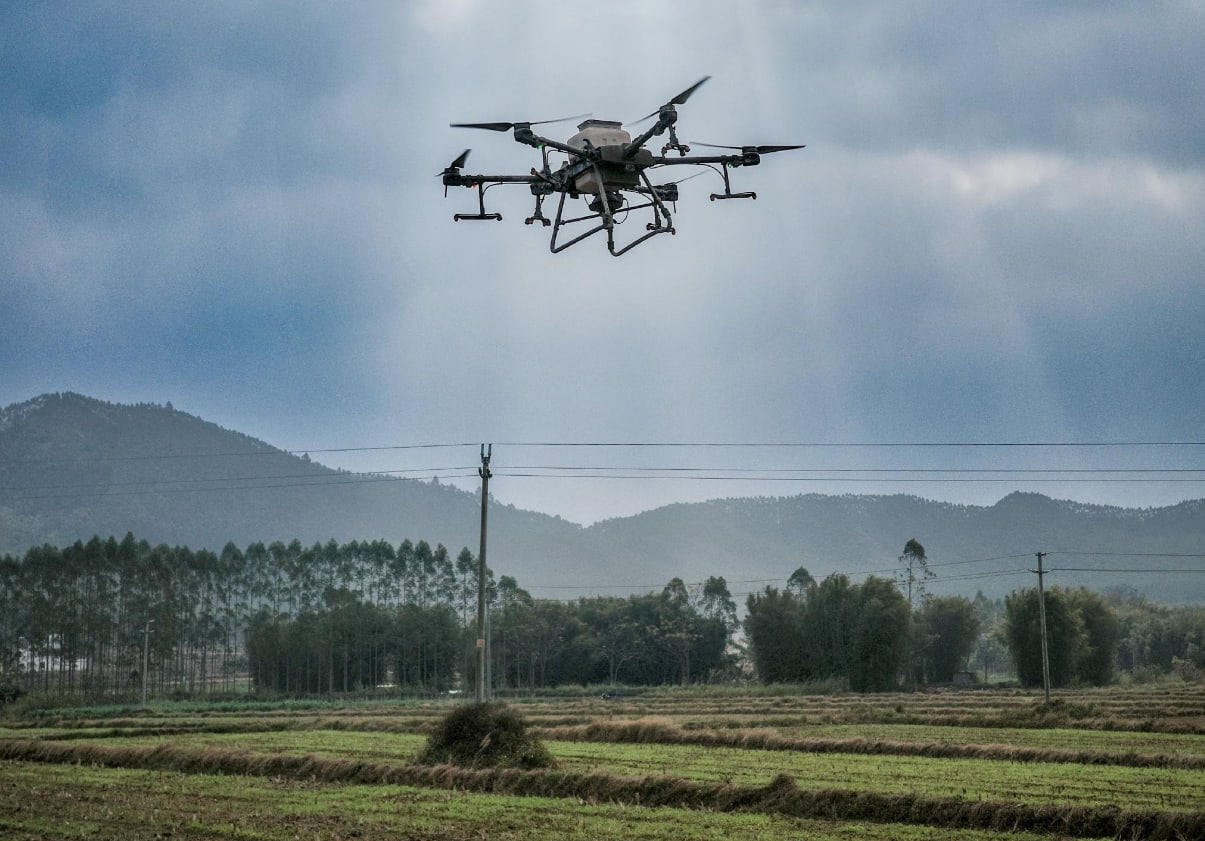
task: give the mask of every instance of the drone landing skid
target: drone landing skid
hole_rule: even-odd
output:
[[[550,242],[550,251],[556,254],[601,231],[607,231],[608,250],[612,256],[618,257],[657,234],[665,233],[676,234],[669,211],[656,193],[655,189],[643,172],[639,172],[639,178],[644,184],[644,189],[650,197],[650,201],[633,206],[612,208],[610,198],[605,189],[599,192],[597,200],[600,206],[598,211],[584,216],[565,218],[564,209],[567,192],[561,193]],[[614,234],[616,213],[628,213],[649,208],[653,210],[653,221],[645,225],[646,233],[617,249]],[[599,224],[566,242],[558,244],[558,236],[562,228],[567,225],[594,219],[601,220]],[[600,174],[599,183],[603,180]]]
[[[709,196],[711,201],[730,199],[744,199],[746,198],[756,200],[757,196],[756,192],[745,192],[733,193],[731,189],[729,173],[727,167],[718,168],[723,180],[725,190],[723,194],[718,194],[714,193]]]
[[[462,213],[454,214],[454,221],[471,220],[488,220],[501,221],[503,216],[499,213],[486,213],[484,205],[484,195],[485,187],[483,183],[478,183],[477,186],[479,194],[479,212],[475,214],[466,214]]]
[[[476,214],[453,214],[454,221],[473,220],[488,220],[501,221],[503,216],[499,213],[480,213]]]
[[[729,192],[724,194],[710,194],[710,200],[712,201],[730,199],[752,199],[756,200],[757,196],[756,192],[749,192],[733,193]]]

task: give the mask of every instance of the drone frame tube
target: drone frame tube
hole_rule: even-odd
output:
[[[626,208],[612,209],[606,191],[602,190],[598,195],[602,207],[600,211],[583,216],[570,218],[564,218],[565,201],[569,191],[562,190],[550,240],[550,251],[555,254],[565,250],[575,244],[603,230],[607,231],[608,252],[613,256],[618,257],[659,233],[675,233],[670,212],[643,171],[638,175],[645,188],[636,192],[651,197],[648,202]],[[646,225],[647,233],[626,244],[617,250],[614,235],[615,215],[618,210],[629,212],[652,207],[654,221]],[[566,242],[558,244],[557,239],[561,228],[569,224],[594,219],[601,219],[600,224]],[[601,184],[604,177],[596,164],[592,165]]]

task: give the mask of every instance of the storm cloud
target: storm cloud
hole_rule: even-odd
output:
[[[0,404],[67,389],[119,402],[164,402],[287,448],[302,450],[459,442],[856,443],[1200,441],[1205,407],[1205,7],[1197,0],[1149,3],[747,2],[613,2],[597,7],[447,0],[400,3],[17,4],[0,12],[0,371]],[[657,237],[617,260],[592,240],[552,256],[523,189],[487,193],[503,222],[452,223],[452,213],[474,209],[474,192],[443,189],[435,174],[468,146],[472,171],[525,173],[539,157],[502,134],[451,129],[450,122],[536,120],[581,113],[631,122],[705,75],[713,76],[678,112],[684,142],[808,144],[734,173],[735,188],[757,190],[756,202],[708,202],[715,175],[683,183],[672,237]],[[1205,468],[1200,448],[916,449],[499,449],[495,465],[554,463],[604,467],[875,468]],[[1202,495],[1203,482],[854,484],[836,475],[809,483],[515,479],[493,486],[501,500],[588,521],[675,499],[758,493],[904,491],[942,499],[987,502],[1021,486],[1091,501],[1144,505]],[[358,469],[445,468],[475,461],[470,451],[331,454],[322,460]]]

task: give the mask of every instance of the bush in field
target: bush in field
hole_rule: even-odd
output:
[[[905,643],[908,631],[908,604],[893,582],[870,575],[862,584],[852,584],[846,575],[832,574],[817,585],[809,582],[780,593],[772,587],[748,596],[745,627],[755,668],[763,683],[794,683],[840,679],[847,680],[850,688],[859,692],[887,691],[895,687],[905,662]]]
[[[1113,667],[1119,645],[1120,625],[1113,610],[1101,596],[1083,588],[1069,589],[1056,586],[1047,591],[1045,598],[1050,676],[1053,687],[1062,687],[1077,684],[1106,685],[1113,680]],[[1009,647],[1021,684],[1028,686],[1042,685],[1041,643],[1039,597],[1036,588],[1025,588],[1014,592],[1005,598],[1005,628]]]
[[[550,754],[540,741],[528,733],[525,721],[516,711],[499,702],[486,702],[459,706],[443,719],[429,737],[425,747],[418,757],[418,763],[428,765],[449,764],[472,768],[499,767],[513,767],[525,769],[551,767],[554,763]]]

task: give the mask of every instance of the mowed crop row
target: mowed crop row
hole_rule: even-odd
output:
[[[105,838],[114,841],[143,841],[150,838],[258,839],[262,841],[291,841],[298,838],[370,838],[376,841],[444,841],[451,838],[488,838],[501,841],[591,841],[612,837],[641,841],[761,841],[804,838],[823,841],[1047,841],[1047,834],[965,829],[946,829],[897,823],[839,822],[753,812],[725,812],[584,802],[574,799],[463,792],[398,785],[356,785],[275,778],[171,773],[87,766],[8,762],[0,766],[0,837],[19,839]]]
[[[926,797],[1065,805],[1114,806],[1125,809],[1165,809],[1190,811],[1201,808],[1205,774],[1199,769],[1147,768],[1087,765],[1073,762],[1032,763],[995,759],[949,758],[884,754],[763,750],[758,748],[636,742],[562,741],[553,739],[545,742],[562,771],[625,777],[666,776],[704,783],[732,783],[749,786],[765,785],[782,773],[804,788],[915,794]],[[244,752],[263,756],[282,755],[397,764],[409,764],[424,742],[421,735],[319,730],[269,730],[239,733],[189,733],[166,736],[148,735],[100,740],[107,746],[142,748],[166,746],[182,750]],[[81,739],[77,738],[59,744],[94,745],[98,740]]]
[[[596,696],[531,699],[515,704],[549,748],[559,767],[545,772],[480,772],[413,765],[426,734],[455,702],[307,702],[270,707],[260,703],[203,706],[165,704],[152,710],[106,709],[36,713],[0,720],[0,790],[8,791],[10,770],[63,763],[121,767],[165,774],[233,774],[335,786],[447,788],[519,798],[554,797],[560,811],[595,802],[717,812],[735,810],[807,820],[823,817],[846,822],[847,837],[877,837],[852,829],[865,821],[929,826],[935,839],[948,830],[1028,830],[1049,835],[1173,839],[1205,836],[1205,740],[1198,717],[1205,700],[1179,690],[1161,693],[1118,690],[1063,694],[1051,706],[1012,690],[880,696],[810,696],[668,691],[603,701]],[[1142,725],[1129,730],[1097,715],[1100,710],[1140,707],[1145,698],[1154,704]],[[1015,723],[1009,727],[957,725],[964,718]],[[938,709],[935,720],[918,724],[911,710]]]
[[[983,728],[941,728],[906,725],[830,726],[796,728],[805,735],[791,736],[769,728],[742,730],[685,729],[664,718],[600,722],[588,725],[533,728],[538,737],[566,742],[573,741],[668,744],[816,753],[911,756],[953,759],[957,758],[1031,762],[1205,770],[1205,737],[1168,734],[1141,734],[1069,730],[994,730]],[[167,738],[194,735],[223,736],[244,734],[250,744],[258,733],[310,731],[389,733],[424,733],[426,728],[410,721],[352,717],[302,717],[292,720],[260,720],[139,723],[127,720],[114,727],[88,727],[11,729],[10,735],[51,740]]]
[[[643,692],[603,701],[595,694],[515,699],[532,725],[554,727],[588,724],[602,720],[662,717],[684,726],[714,729],[782,728],[877,724],[946,727],[980,727],[1030,729],[1064,728],[1205,735],[1205,694],[1194,684],[1153,689],[1128,687],[1078,692],[1060,692],[1049,705],[1033,693],[1010,689],[864,695],[738,694],[731,691],[674,689]],[[304,717],[357,718],[365,728],[373,720],[392,730],[401,722],[417,730],[428,726],[446,711],[447,701],[409,702],[380,700],[335,703],[318,701],[278,703],[248,702],[200,707],[184,704],[177,711],[159,711],[154,718],[167,725],[175,720],[238,721],[247,719],[293,721]],[[74,714],[42,715],[41,722],[88,727],[87,721]],[[117,715],[102,710],[94,726],[115,726]]]
[[[586,803],[610,803],[723,812],[756,812],[801,818],[921,824],[953,829],[1020,830],[1079,837],[1113,837],[1163,839],[1194,838],[1205,835],[1205,813],[1162,809],[1136,809],[1015,802],[976,801],[963,797],[944,798],[866,790],[800,788],[790,776],[781,773],[764,785],[745,785],[735,782],[710,783],[679,777],[586,773],[565,769],[530,771],[488,769],[477,771],[449,766],[404,765],[312,755],[272,754],[192,748],[170,745],[135,747],[58,742],[0,741],[0,763],[42,762],[144,769],[191,774],[225,774],[328,783],[417,786],[528,797],[559,797]]]

